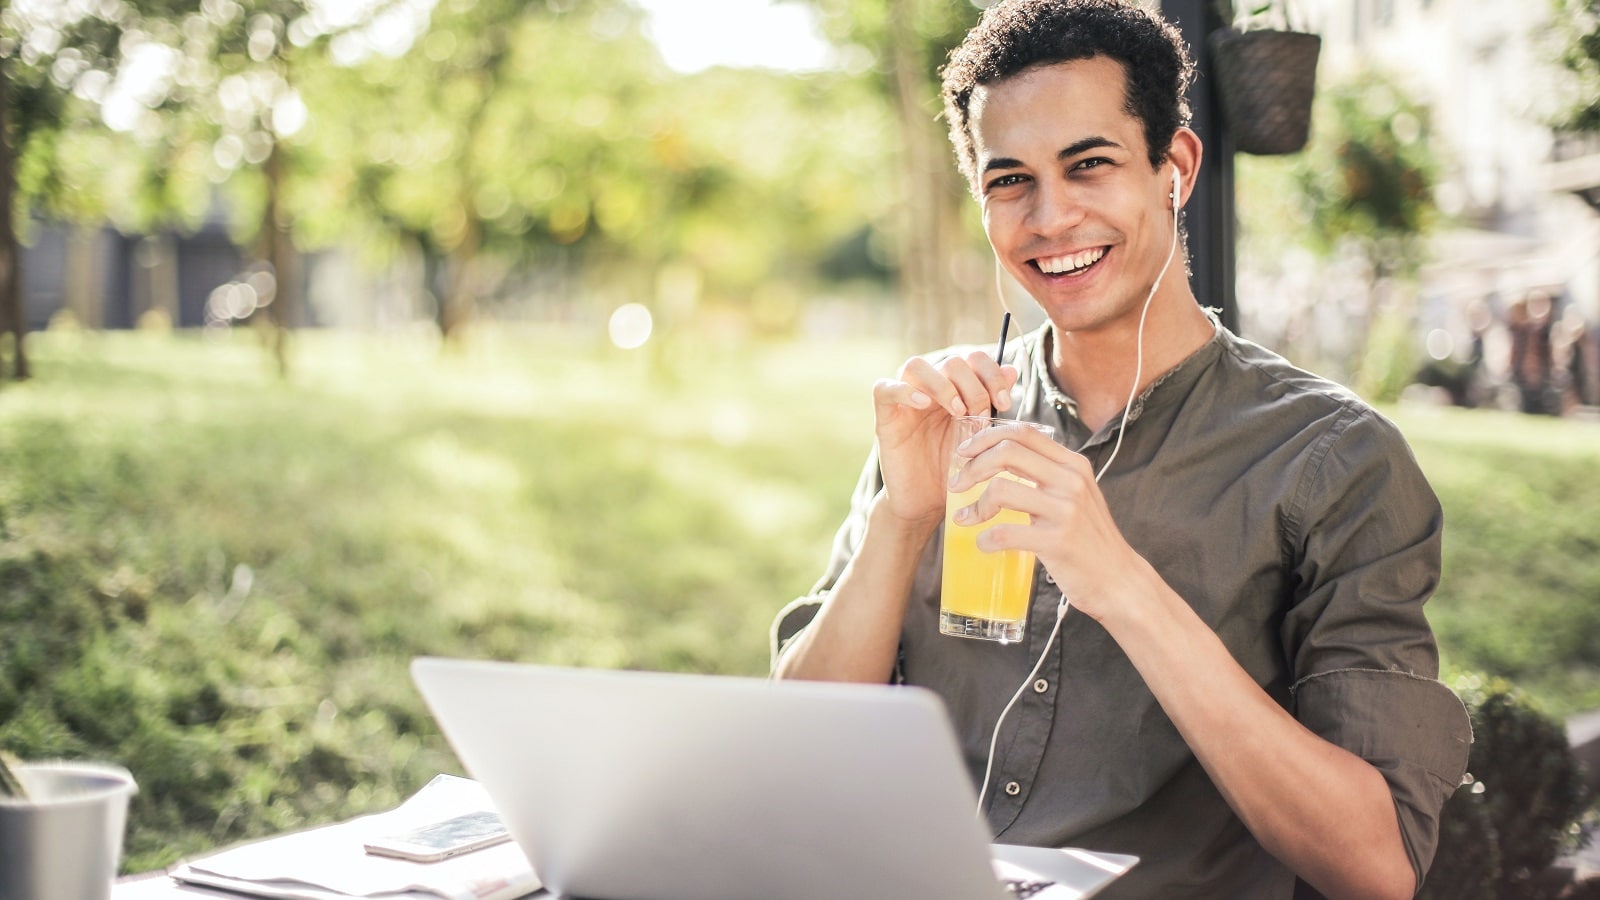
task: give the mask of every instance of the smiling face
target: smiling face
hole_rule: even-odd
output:
[[[1186,157],[1192,133],[1180,128],[1169,159],[1152,168],[1141,121],[1127,110],[1123,65],[1103,55],[1085,59],[1039,66],[1000,81],[977,87],[971,99],[971,128],[976,152],[977,188],[985,230],[999,260],[1041,305],[1057,328],[1070,332],[1090,332],[1136,321],[1171,247],[1173,220],[1169,197],[1176,162],[1186,187],[1193,170]],[[1162,282],[1156,304],[1164,297],[1189,296],[1181,260],[1175,258]]]

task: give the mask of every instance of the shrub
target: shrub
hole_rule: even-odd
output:
[[[1420,896],[1430,898],[1554,898],[1561,887],[1540,878],[1563,852],[1579,847],[1578,822],[1593,801],[1560,722],[1542,713],[1526,695],[1498,681],[1485,686],[1482,679],[1471,675],[1456,684],[1471,716],[1475,736],[1468,763],[1473,778],[1453,795],[1443,809],[1439,848]]]

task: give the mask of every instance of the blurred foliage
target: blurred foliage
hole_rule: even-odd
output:
[[[1220,19],[1237,31],[1270,30],[1295,30],[1305,32],[1311,30],[1304,19],[1305,9],[1299,4],[1286,0],[1215,0],[1215,8]]]
[[[1355,241],[1363,247],[1379,278],[1396,273],[1412,274],[1422,261],[1423,239],[1438,220],[1432,191],[1441,167],[1429,135],[1428,112],[1391,78],[1376,72],[1365,72],[1347,81],[1319,90],[1310,146],[1297,160],[1294,173],[1309,215],[1307,236],[1313,248],[1330,253],[1343,241]]]
[[[1563,86],[1566,91],[1562,108],[1556,111],[1555,124],[1559,127],[1581,132],[1600,132],[1600,0],[1551,0],[1552,12],[1550,19],[1554,48],[1559,61],[1571,77],[1569,83]]]
[[[1366,337],[1363,356],[1356,370],[1353,387],[1364,398],[1377,403],[1393,403],[1398,401],[1404,389],[1413,381],[1421,355],[1416,338],[1414,317],[1409,309],[1390,306],[1380,310]]]
[[[873,225],[887,233],[894,246],[896,285],[905,308],[911,346],[921,350],[972,338],[962,327],[991,318],[996,326],[1000,315],[989,273],[991,261],[968,185],[957,170],[942,114],[941,67],[979,16],[982,3],[953,3],[946,0],[801,0],[819,11],[825,31],[842,51],[847,70],[860,70],[880,101],[894,116],[893,166],[885,168],[898,201],[887,218],[873,220]]]
[[[440,324],[448,330],[481,302],[517,293],[519,273],[550,266],[573,268],[596,280],[590,287],[651,299],[664,268],[692,270],[693,302],[760,303],[772,279],[883,278],[891,253],[875,238],[904,189],[883,161],[898,132],[889,101],[859,70],[801,75],[755,70],[672,73],[641,31],[642,13],[624,0],[378,0],[340,5],[297,0],[198,0],[186,3],[76,0],[50,15],[6,13],[5,62],[52,90],[21,95],[41,129],[18,159],[24,185],[18,208],[82,223],[109,218],[127,232],[193,228],[206,216],[225,214],[235,241],[248,247],[269,231],[282,228],[302,250],[353,245],[377,268],[411,256],[423,260],[423,290],[440,304]],[[865,233],[872,258],[840,267]],[[101,50],[77,49],[73,29],[96,36]],[[924,19],[944,7],[925,3]]]
[[[1506,682],[1472,675],[1458,678],[1455,685],[1471,716],[1474,738],[1468,763],[1473,782],[1459,788],[1447,803],[1442,814],[1440,844],[1431,872],[1419,896],[1427,898],[1495,898],[1531,900],[1561,896],[1565,887],[1541,876],[1561,854],[1578,848],[1580,840],[1579,822],[1594,802],[1571,751],[1561,722],[1545,714],[1532,699]]]
[[[1348,275],[1350,297],[1338,297],[1339,308],[1351,310],[1347,346],[1336,348],[1279,346],[1308,363],[1331,369],[1375,401],[1393,402],[1415,371],[1419,349],[1412,334],[1415,277],[1427,254],[1427,238],[1442,219],[1432,194],[1444,163],[1430,137],[1429,114],[1391,76],[1366,70],[1318,89],[1309,144],[1300,154],[1277,158],[1240,155],[1236,159],[1240,257],[1262,273],[1282,277],[1291,267],[1320,267],[1324,275],[1337,271]],[[1313,311],[1301,305],[1297,316],[1310,322]],[[1300,298],[1286,298],[1278,302],[1295,305]],[[1335,358],[1314,359],[1324,352]]]
[[[858,86],[837,74],[801,78],[765,72],[718,70],[670,78],[631,16],[615,9],[554,17],[516,12],[528,7],[516,2],[506,22],[489,23],[436,16],[432,31],[403,57],[371,64],[358,85],[334,69],[313,94],[318,169],[299,202],[310,242],[329,243],[359,234],[379,260],[416,248],[426,255],[449,258],[455,276],[476,260],[482,274],[497,262],[501,278],[514,265],[547,257],[553,248],[568,247],[604,282],[608,277],[648,296],[660,267],[670,262],[693,266],[710,294],[746,298],[772,276],[812,276],[805,268],[893,199],[874,184],[873,148],[883,144],[887,123]],[[504,44],[474,54],[460,48],[499,34]],[[487,7],[479,3],[460,15],[480,15]]]
[[[1270,259],[1290,245],[1303,246],[1326,257],[1353,243],[1370,259],[1376,277],[1412,273],[1421,261],[1423,239],[1440,220],[1431,192],[1443,165],[1429,134],[1428,112],[1388,76],[1368,70],[1333,85],[1320,85],[1314,107],[1311,139],[1303,153],[1283,158],[1241,156],[1236,162],[1240,175],[1242,247]]]

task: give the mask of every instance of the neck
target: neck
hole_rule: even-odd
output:
[[[1137,395],[1205,344],[1213,335],[1213,324],[1186,288],[1153,298],[1143,333],[1143,366],[1137,366],[1140,339],[1138,314],[1098,329],[1067,331],[1054,324],[1050,368],[1058,386],[1077,402],[1079,418],[1094,431],[1122,412],[1132,395]],[[1133,384],[1136,368],[1140,368],[1138,385]]]

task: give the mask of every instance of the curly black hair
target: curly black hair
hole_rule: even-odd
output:
[[[1129,0],[1003,0],[988,9],[942,69],[944,112],[960,169],[975,192],[977,184],[976,153],[970,125],[970,101],[975,88],[1013,77],[1031,67],[1103,56],[1119,61],[1126,75],[1126,111],[1141,121],[1152,168],[1160,165],[1178,127],[1188,125],[1192,114],[1185,94],[1194,77],[1194,63],[1176,27]]]

